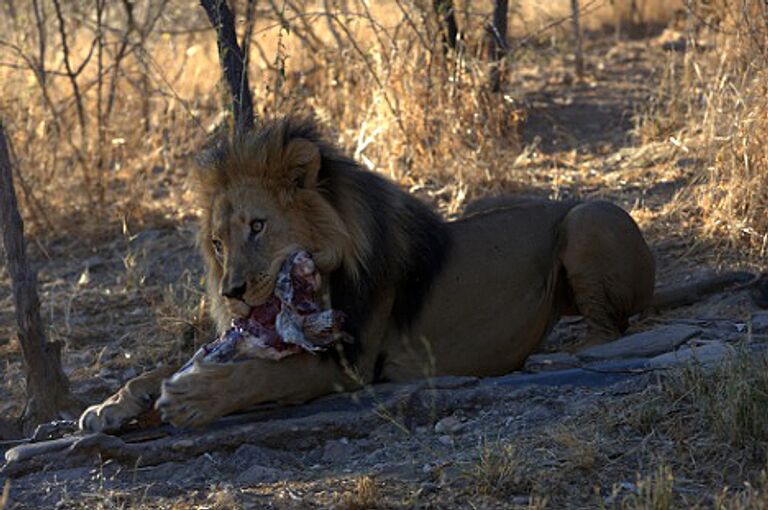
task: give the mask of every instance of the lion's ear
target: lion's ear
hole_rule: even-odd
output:
[[[321,155],[318,146],[314,143],[306,139],[301,138],[297,138],[290,141],[286,146],[284,150],[284,160],[292,176],[293,180],[299,188],[310,189],[316,187],[321,163]]]

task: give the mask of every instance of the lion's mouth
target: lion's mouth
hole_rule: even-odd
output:
[[[314,352],[323,350],[332,343],[347,338],[343,332],[344,313],[324,307],[324,302],[316,298],[328,294],[323,292],[317,268],[308,252],[298,251],[289,256],[283,264],[275,281],[274,292],[263,304],[250,308],[250,312],[244,317],[234,319],[230,328],[217,339],[201,348],[179,372],[189,370],[196,361],[219,362],[231,362],[245,359],[260,358],[275,360],[304,351]]]
[[[233,320],[242,319],[246,319],[252,315],[256,311],[260,308],[265,306],[274,296],[274,292],[272,291],[262,299],[252,300],[250,303],[242,300],[230,300],[228,303],[230,314]],[[330,289],[322,279],[318,289],[312,295],[312,300],[317,303],[324,309],[329,309],[331,306],[331,296]]]
[[[330,287],[326,279],[322,278],[310,253],[298,247],[294,248],[278,262],[271,272],[273,276],[263,278],[251,285],[251,288],[242,299],[229,300],[228,305],[232,318],[241,319],[249,317],[255,310],[266,305],[279,291],[280,281],[285,288],[287,278],[289,278],[292,270],[295,283],[303,282],[302,287],[306,299],[318,303],[324,310],[331,307]]]

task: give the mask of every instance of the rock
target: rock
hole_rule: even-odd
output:
[[[347,438],[342,438],[340,439],[327,441],[323,449],[323,461],[331,463],[335,462],[348,460],[349,458],[356,450],[355,446],[351,444]]]
[[[439,434],[454,434],[458,433],[463,430],[465,426],[459,419],[454,416],[449,416],[442,419],[437,422],[434,427],[434,431]]]
[[[171,449],[175,451],[183,451],[188,449],[194,446],[195,442],[191,439],[183,439],[175,442],[171,445]]]
[[[705,344],[697,346],[686,347],[674,352],[669,352],[652,358],[649,362],[649,367],[659,368],[672,366],[691,362],[706,366],[713,364],[723,359],[727,356],[735,354],[735,349],[730,345],[720,342],[710,342]]]
[[[442,444],[446,446],[453,446],[454,442],[452,436],[448,435],[442,435],[438,437],[438,441]]]
[[[254,485],[262,483],[273,483],[281,481],[291,476],[290,472],[285,471],[264,466],[257,464],[253,464],[246,470],[236,477],[236,483],[240,485]]]
[[[525,363],[524,370],[536,372],[551,370],[559,370],[569,368],[577,367],[581,364],[578,359],[570,353],[562,352],[553,352],[555,353],[537,354],[529,356]]]
[[[232,454],[228,460],[229,464],[239,470],[242,470],[251,465],[256,464],[264,466],[273,466],[277,464],[295,464],[295,459],[289,454],[268,448],[247,444],[243,444]]]
[[[183,463],[168,463],[169,466],[176,465],[177,469],[169,471],[167,481],[180,485],[186,486],[193,484],[201,483],[206,480],[219,473],[219,470],[212,460],[211,455],[205,454],[199,456],[192,461],[188,461]]]
[[[623,358],[636,358],[649,357],[672,351],[686,341],[701,333],[701,329],[697,327],[684,325],[671,325],[662,328],[630,335],[609,343],[586,348],[578,352],[577,356],[581,359],[589,361]]]
[[[751,318],[752,332],[755,334],[763,334],[768,333],[768,311],[763,312],[758,312],[753,314]]]
[[[127,381],[132,379],[138,376],[138,373],[135,367],[130,367],[124,371],[123,372],[121,376],[123,381]]]
[[[102,366],[113,361],[115,357],[122,353],[122,349],[119,348],[113,344],[108,344],[101,350],[98,356],[97,361],[101,367]]]

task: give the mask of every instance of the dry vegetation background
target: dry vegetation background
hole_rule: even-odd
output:
[[[607,197],[621,203],[638,220],[664,261],[665,246],[692,263],[661,264],[660,280],[673,281],[682,266],[731,267],[745,265],[764,271],[768,237],[768,4],[761,0],[589,0],[581,2],[586,64],[584,78],[574,76],[569,1],[540,2],[524,0],[510,2],[508,55],[502,63],[502,91],[489,91],[485,42],[492,1],[455,1],[462,38],[458,51],[445,51],[431,1],[421,0],[266,0],[256,2],[248,65],[258,117],[267,118],[297,111],[313,115],[329,129],[329,135],[369,169],[383,173],[437,206],[447,216],[457,215],[468,200],[491,193],[514,192],[551,196]],[[191,159],[212,131],[227,120],[225,87],[221,84],[215,36],[197,2],[174,0],[0,0],[0,115],[13,142],[17,189],[33,258],[42,268],[43,317],[50,321],[49,338],[65,342],[65,360],[77,391],[93,399],[113,388],[87,386],[93,375],[120,381],[163,358],[182,358],[210,334],[201,293],[199,266],[184,267],[194,249],[177,238],[141,234],[176,226],[186,240],[195,215],[186,178]],[[634,95],[632,112],[609,141],[579,137],[580,126],[592,120],[586,110],[562,125],[539,106],[543,99],[567,108],[575,94],[600,98],[624,94],[627,86]],[[20,359],[13,336],[12,303],[4,267],[0,267],[0,361],[3,377],[0,416],[18,416],[24,398]],[[664,389],[654,420],[674,413],[695,388],[714,409],[734,400],[690,376]],[[478,488],[516,477],[519,459],[496,448],[480,460]],[[649,475],[633,508],[671,508],[667,464]],[[761,508],[765,497],[756,489],[723,507]],[[686,422],[686,428],[712,422],[705,409]],[[765,443],[764,429],[751,423],[746,438]],[[246,1],[235,2],[241,35],[245,30]],[[645,406],[627,418],[641,428],[646,424]],[[740,425],[723,424],[717,434],[741,430]],[[755,417],[754,401],[747,398],[744,413]],[[177,277],[172,283],[160,277],[165,267]],[[560,132],[558,146],[547,137]],[[750,456],[750,473],[760,473]],[[553,128],[541,130],[541,117]]]
[[[0,45],[1,111],[13,138],[28,228],[37,236],[99,231],[124,223],[135,229],[149,218],[180,218],[189,213],[184,177],[191,156],[222,117],[225,89],[220,86],[214,37],[199,6],[174,0],[132,1],[4,1]],[[259,116],[266,118],[291,112],[310,112],[332,130],[338,141],[368,167],[388,175],[408,188],[430,192],[447,213],[455,213],[468,198],[489,193],[540,187],[542,178],[524,161],[527,155],[518,133],[527,106],[513,82],[496,95],[485,87],[489,67],[483,45],[492,2],[456,2],[456,15],[464,38],[458,55],[444,52],[431,1],[313,1],[256,2],[256,24],[251,42],[249,67]],[[754,1],[682,2],[597,0],[582,4],[584,31],[647,29],[669,24],[694,51],[670,53],[667,62],[659,62],[660,82],[647,108],[638,108],[633,138],[637,145],[661,143],[690,154],[696,163],[689,173],[690,188],[667,211],[707,240],[726,241],[741,253],[764,256],[766,241],[765,147],[765,3]],[[522,2],[511,2],[509,56],[502,65],[511,77],[556,54],[567,59],[571,47],[570,2]],[[246,2],[235,5],[242,19]]]
[[[126,222],[132,228],[149,218],[183,217],[188,211],[184,174],[190,157],[221,118],[224,93],[218,82],[218,65],[213,35],[198,5],[172,0],[109,2],[4,1],[0,47],[0,109],[13,137],[26,216],[35,235],[96,230]],[[488,68],[483,45],[492,2],[457,2],[456,11],[464,42],[458,55],[444,53],[431,2],[276,1],[258,3],[249,64],[259,116],[266,118],[291,112],[310,112],[332,129],[339,142],[369,167],[388,175],[409,187],[431,191],[448,213],[455,213],[469,196],[532,187],[539,179],[532,168],[522,165],[519,127],[527,108],[517,88],[508,85],[500,94],[489,93],[485,85]],[[690,2],[687,14],[681,2],[597,0],[582,5],[586,31],[671,23],[698,51],[679,52],[658,65],[663,77],[649,108],[637,113],[636,143],[670,142],[696,159],[689,181],[695,186],[673,206],[705,239],[727,240],[732,247],[763,256],[766,242],[764,166],[765,108],[765,3],[755,1]],[[529,68],[532,62],[570,51],[569,1],[550,2],[511,2],[509,54],[503,65],[508,76]],[[246,5],[237,5],[241,18]]]

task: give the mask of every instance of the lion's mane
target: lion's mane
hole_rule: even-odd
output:
[[[313,121],[306,119],[288,118],[269,122],[233,142],[216,143],[198,158],[199,167],[194,176],[199,206],[202,211],[199,233],[199,244],[205,261],[208,291],[212,314],[222,328],[226,323],[226,310],[217,286],[223,272],[211,248],[211,207],[217,193],[236,182],[245,185],[256,180],[262,186],[273,191],[281,203],[300,208],[312,229],[311,236],[322,243],[330,243],[329,249],[341,250],[342,265],[328,276],[333,308],[341,310],[347,315],[346,329],[356,340],[367,321],[373,303],[383,288],[391,288],[395,290],[392,318],[398,328],[407,328],[418,314],[434,276],[439,273],[450,246],[449,235],[442,219],[426,205],[378,174],[365,170],[324,140]],[[316,183],[292,201],[286,191],[291,186],[301,186],[292,169],[302,157],[287,150],[293,140],[307,140],[319,150],[320,162]],[[356,342],[344,349],[350,362],[365,347]]]

